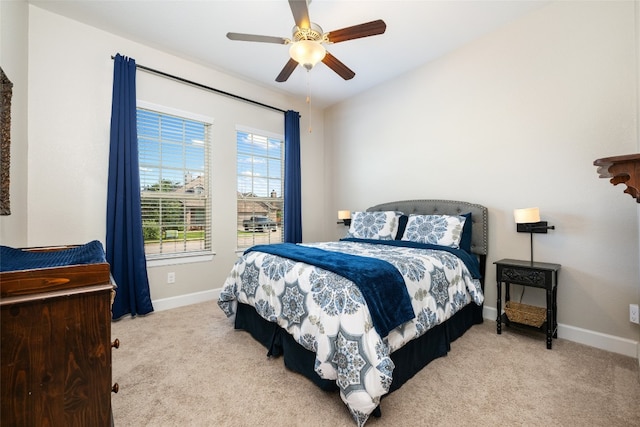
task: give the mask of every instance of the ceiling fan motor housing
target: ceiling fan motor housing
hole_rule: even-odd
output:
[[[323,37],[323,32],[322,28],[318,25],[314,23],[310,23],[310,28],[301,28],[295,25],[292,30],[292,38],[293,42],[304,40],[314,41],[322,43],[327,42],[326,37]]]

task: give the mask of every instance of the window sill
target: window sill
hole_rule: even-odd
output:
[[[173,256],[169,256],[162,258],[148,259],[146,263],[148,268],[172,265],[181,264],[185,264],[203,262],[207,262],[212,261],[215,255],[215,252],[209,252],[207,253],[202,253],[198,254],[188,255],[181,254]]]

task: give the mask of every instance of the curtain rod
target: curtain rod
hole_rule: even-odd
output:
[[[196,87],[213,92],[239,100],[263,107],[269,109],[285,113],[286,111],[276,107],[272,106],[253,100],[205,85],[160,71],[155,69],[140,65],[136,63],[136,68],[154,74]],[[111,56],[111,60],[115,60],[115,56]]]

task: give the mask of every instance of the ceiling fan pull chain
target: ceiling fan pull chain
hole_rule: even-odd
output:
[[[309,133],[312,133],[311,118],[311,108],[310,87],[310,82],[309,71],[311,70],[307,70],[307,95],[306,100],[308,108],[309,128]]]

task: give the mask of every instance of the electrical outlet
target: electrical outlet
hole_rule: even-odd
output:
[[[640,312],[639,305],[637,304],[630,304],[629,307],[629,312],[630,322],[638,324],[640,324]]]
[[[167,275],[167,283],[171,284],[175,283],[175,272],[169,272]]]

